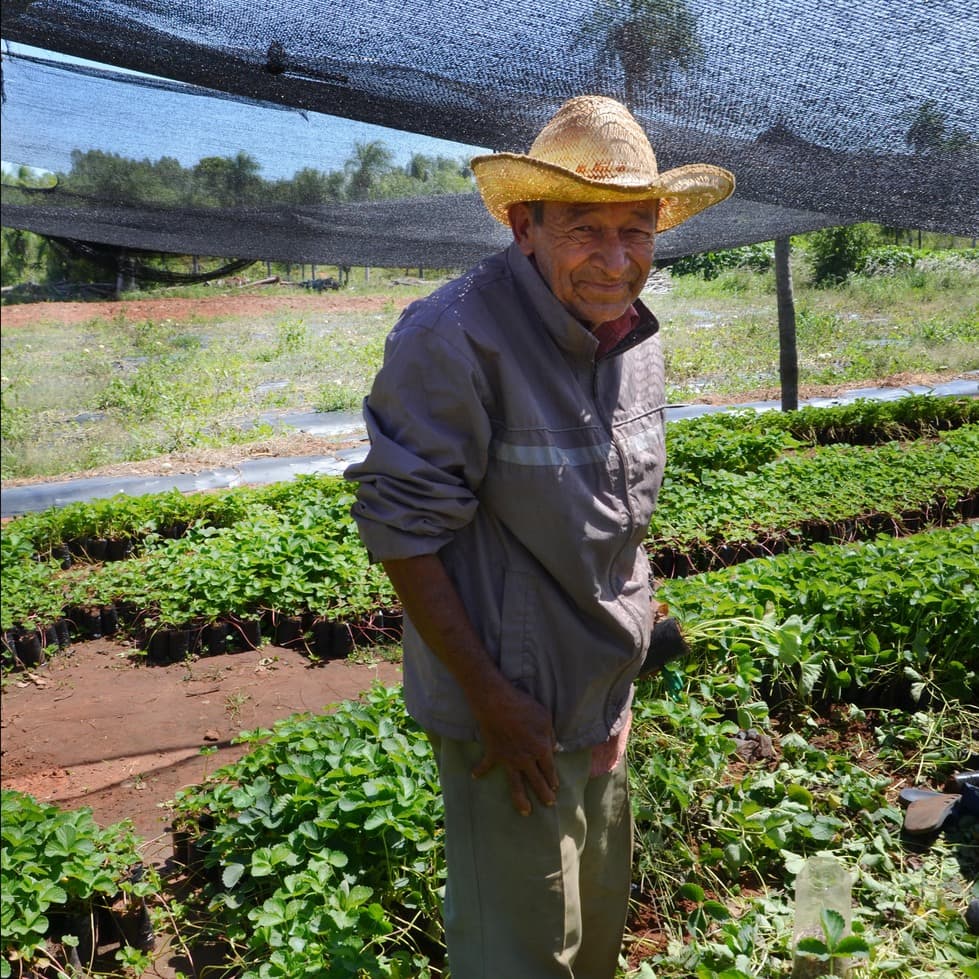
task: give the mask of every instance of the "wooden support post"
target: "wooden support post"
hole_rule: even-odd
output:
[[[792,411],[798,409],[798,366],[795,310],[791,275],[790,246],[790,238],[781,238],[775,241],[775,261],[779,343],[779,369],[781,393],[781,407],[783,411]]]

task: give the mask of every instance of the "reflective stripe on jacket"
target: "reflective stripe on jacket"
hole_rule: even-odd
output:
[[[485,646],[507,677],[551,710],[560,749],[573,750],[600,744],[622,726],[651,627],[649,566],[642,545],[660,486],[665,459],[663,359],[655,319],[639,302],[640,324],[612,353],[595,363],[596,339],[555,298],[528,259],[514,246],[407,308],[387,339],[384,362],[363,409],[372,446],[365,460],[346,471],[358,485],[353,514],[374,560],[398,559],[438,552]],[[461,690],[408,621],[404,639],[404,684],[407,709],[423,726],[445,737],[474,740],[478,732]]]

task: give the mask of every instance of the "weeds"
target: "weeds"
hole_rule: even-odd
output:
[[[49,325],[4,332],[3,430],[2,457],[4,478],[60,474],[177,451],[254,441],[271,434],[258,420],[261,411],[357,410],[382,359],[384,339],[405,300],[429,292],[438,282],[398,288],[379,278],[370,284],[357,281],[346,292],[388,296],[382,312],[329,314],[321,317],[199,321],[127,319],[124,303],[112,321],[96,319],[73,329]],[[921,259],[912,267],[873,277],[853,276],[837,289],[811,289],[798,273],[797,295],[801,384],[861,383],[900,373],[958,372],[979,369],[979,309],[974,296],[974,267],[967,255],[956,262]],[[778,356],[773,274],[728,268],[708,282],[692,276],[675,277],[670,293],[647,299],[662,324],[671,401],[686,400],[712,394],[736,398],[776,389]]]
[[[240,690],[236,690],[226,696],[224,707],[227,714],[228,713],[230,721],[233,725],[238,725],[240,720],[241,712],[244,707],[251,699],[250,695]]]
[[[869,384],[893,375],[979,370],[979,305],[975,297],[975,267],[966,257],[957,262],[922,262],[916,267],[884,276],[853,276],[835,289],[811,288],[800,271],[795,276],[800,385]],[[732,397],[778,387],[778,344],[772,273],[726,270],[709,282],[688,275],[674,279],[669,296],[652,296],[648,301],[662,322],[670,400],[682,400],[716,394]]]

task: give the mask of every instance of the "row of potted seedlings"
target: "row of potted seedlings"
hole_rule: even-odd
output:
[[[63,570],[67,570],[78,560],[91,563],[121,561],[133,556],[134,545],[132,539],[126,538],[78,537],[53,547],[51,551],[51,557],[59,561]]]
[[[214,622],[160,625],[145,620],[135,628],[137,645],[146,651],[147,662],[159,665],[181,661],[190,656],[206,656],[254,650],[265,644],[298,650],[318,661],[346,658],[355,648],[399,641],[402,629],[402,615],[397,609],[377,611],[365,619],[352,621],[335,620],[308,611],[297,615],[268,610],[253,616],[231,616]]]
[[[135,539],[130,536],[110,536],[88,535],[74,536],[51,546],[48,553],[43,546],[39,549],[46,552],[36,554],[36,560],[46,560],[50,558],[59,562],[62,570],[67,570],[77,563],[105,563],[125,560],[133,556],[140,544],[144,534],[137,533]],[[160,537],[168,539],[180,539],[188,530],[190,525],[189,521],[175,521],[156,531]]]
[[[280,647],[296,649],[319,661],[346,658],[355,648],[399,641],[404,617],[398,609],[379,610],[364,619],[349,622],[329,619],[311,612],[295,615],[270,610],[251,616],[232,616],[213,622],[177,625],[159,624],[132,607],[116,605],[98,608],[77,606],[66,609],[64,616],[51,625],[7,630],[1,640],[11,656],[24,667],[44,665],[48,648],[69,648],[72,638],[91,639],[115,635],[123,629],[133,636],[137,647],[145,651],[147,662],[158,666],[180,662],[191,656],[208,656],[254,650],[267,643]]]
[[[879,534],[903,536],[919,532],[930,526],[944,526],[979,518],[979,490],[975,490],[954,501],[940,497],[923,506],[896,514],[882,513],[868,513],[837,521],[807,520],[783,532],[766,534],[750,541],[657,546],[655,541],[650,541],[650,559],[654,576],[660,579],[685,577],[738,564],[748,560],[780,554],[804,544],[825,543],[847,543],[872,539]]]
[[[156,624],[138,609],[122,603],[103,607],[76,606],[65,609],[64,616],[51,623],[17,627],[2,633],[2,643],[15,662],[28,668],[44,664],[48,650],[68,648],[73,637],[88,639],[115,635],[122,627],[132,634],[150,663],[159,665],[182,661],[188,657],[256,649],[266,642],[282,647],[300,649],[317,660],[344,659],[354,647],[400,639],[401,619],[399,611],[379,611],[363,620],[351,622],[336,621],[308,612],[296,616],[273,610],[254,616],[231,616],[214,622],[173,625]],[[845,542],[871,538],[879,533],[913,533],[925,527],[973,519],[979,516],[979,490],[952,502],[940,498],[924,507],[897,515],[876,513],[836,522],[808,521],[786,533],[764,535],[753,541],[652,548],[650,556],[654,575],[659,579],[678,578],[785,552],[803,541],[810,543]],[[88,542],[64,546],[69,564],[73,554],[90,560],[102,550]],[[132,553],[132,541],[112,540],[113,552],[120,560]]]

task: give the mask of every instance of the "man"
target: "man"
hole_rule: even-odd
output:
[[[347,475],[359,483],[353,512],[368,550],[383,564],[405,608],[404,689],[408,710],[431,735],[445,802],[447,868],[445,925],[453,979],[612,979],[620,949],[630,888],[632,826],[624,757],[633,685],[649,642],[652,624],[649,568],[642,546],[663,473],[663,362],[655,317],[637,300],[652,266],[655,235],[730,195],[735,183],[727,170],[689,165],[659,175],[650,142],[624,106],[609,99],[586,95],[567,102],[544,127],[527,155],[502,153],[474,158],[472,165],[485,205],[514,232],[511,247],[406,310],[388,338],[384,363],[364,407],[372,449]]]

